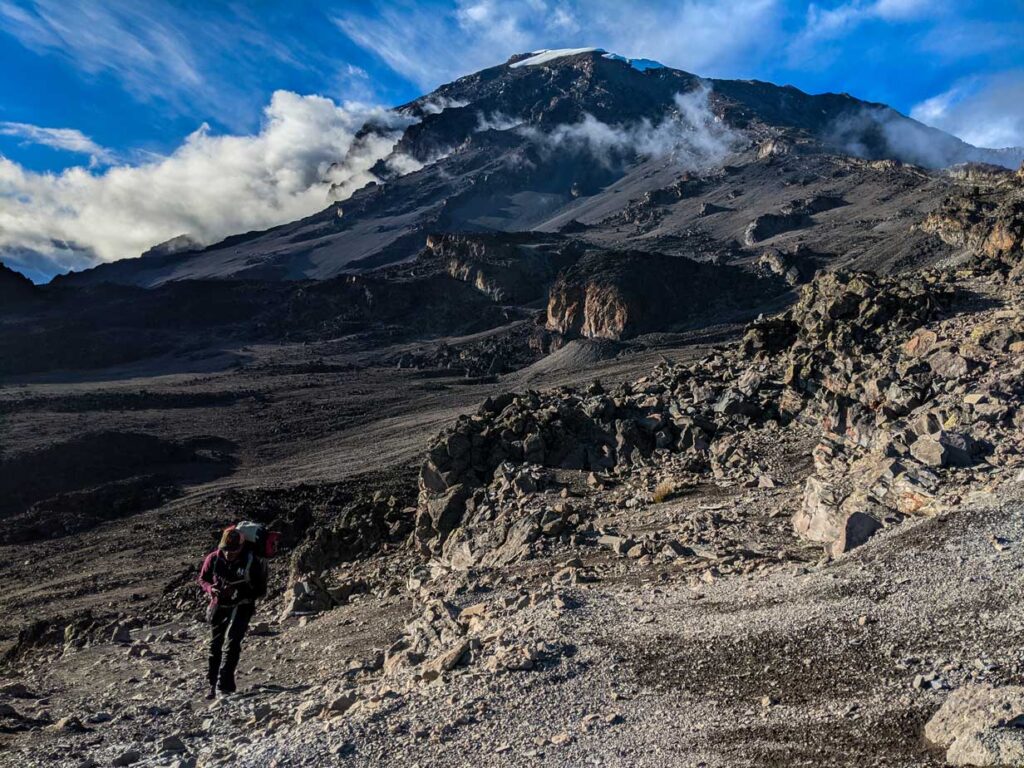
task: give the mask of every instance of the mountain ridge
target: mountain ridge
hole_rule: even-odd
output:
[[[201,249],[178,252],[161,261],[128,259],[57,278],[58,283],[81,284],[107,281],[149,286],[180,279],[322,279],[410,260],[423,246],[428,232],[545,230],[586,197],[594,208],[609,187],[652,159],[635,145],[653,142],[686,141],[693,119],[707,119],[706,129],[737,140],[729,149],[750,152],[756,143],[775,140],[788,151],[845,154],[868,159],[948,160],[947,164],[1012,159],[1012,149],[993,155],[902,115],[888,107],[842,94],[809,95],[794,87],[749,80],[708,80],[667,66],[640,70],[597,49],[560,57],[535,66],[517,66],[527,54],[450,82],[393,110],[415,121],[404,129],[391,152],[372,168],[380,180],[308,217],[264,230],[235,235]],[[699,95],[706,88],[706,104],[687,104],[690,113],[681,114],[678,96]],[[658,188],[638,181],[630,188],[637,197]],[[729,154],[715,149],[713,164],[723,163]],[[390,130],[377,124],[367,124],[361,133]],[[688,170],[694,162],[677,162],[678,170]]]

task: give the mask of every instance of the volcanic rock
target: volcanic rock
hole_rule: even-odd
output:
[[[781,290],[777,283],[758,279],[735,267],[713,267],[682,258],[642,252],[599,252],[588,254],[561,275],[551,290],[547,313],[547,327],[567,337],[622,339],[656,329],[664,329],[718,313],[738,310],[755,297],[761,298]]]
[[[929,742],[946,750],[947,764],[958,766],[1015,766],[1024,761],[1024,729],[1018,724],[1024,716],[1024,688],[1010,686],[997,688],[986,685],[968,685],[951,693],[942,706],[925,726],[924,736]]]

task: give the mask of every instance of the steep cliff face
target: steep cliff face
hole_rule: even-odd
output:
[[[654,253],[631,251],[589,253],[560,275],[550,291],[547,315],[547,329],[568,338],[622,339],[657,330],[685,326],[697,321],[705,325],[734,315],[737,311],[755,314],[761,303],[785,290],[784,284],[774,276],[759,277],[736,267],[708,265],[683,258]]]
[[[524,304],[543,298],[559,270],[574,263],[580,252],[579,244],[558,235],[505,233],[486,234],[450,233],[428,235],[426,243],[428,255],[440,260],[444,270],[449,276],[469,284],[496,302]]]
[[[643,325],[644,303],[641,299],[626,296],[620,286],[612,284],[601,284],[589,282],[572,284],[561,282],[551,290],[548,308],[548,328],[565,336],[619,340],[636,334]]]

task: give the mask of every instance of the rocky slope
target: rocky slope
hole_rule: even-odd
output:
[[[1015,765],[1019,760],[1020,674],[1021,523],[1024,312],[1020,246],[992,252],[984,227],[1017,232],[1016,187],[986,187],[999,215],[957,218],[963,204],[950,200],[944,234],[965,244],[955,265],[890,276],[842,270],[817,274],[786,310],[755,320],[734,342],[661,363],[640,378],[503,392],[497,387],[477,410],[454,420],[425,448],[415,483],[402,473],[364,485],[233,492],[220,496],[208,519],[239,510],[283,527],[290,551],[247,650],[243,694],[207,704],[197,701],[201,626],[189,567],[168,575],[160,596],[131,610],[49,618],[25,629],[9,650],[1,713],[7,747],[22,763],[232,765],[314,765],[333,760],[377,766],[397,751],[423,764],[475,765],[483,754],[498,764],[578,764],[582,759],[643,765]]]
[[[459,279],[432,268],[417,276],[350,276],[320,282],[226,281],[185,281],[148,289],[107,284],[82,288],[49,285],[33,293],[47,300],[8,312],[0,337],[0,376],[57,370],[90,370],[166,355],[181,355],[218,345],[328,339],[349,336],[358,338],[369,349],[394,340],[470,333],[502,326],[519,316]]]
[[[576,262],[582,250],[581,243],[554,235],[525,234],[504,236],[459,233],[428,235],[426,241],[427,256],[422,261],[439,260],[450,277],[469,283],[499,304],[526,304],[546,298],[550,285],[561,270]]]

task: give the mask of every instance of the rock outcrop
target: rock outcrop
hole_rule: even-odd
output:
[[[812,220],[808,214],[800,212],[791,212],[789,213],[769,213],[763,214],[751,221],[744,233],[744,241],[746,245],[751,246],[780,234],[808,226]]]
[[[821,430],[813,455],[815,470],[806,483],[803,501],[792,521],[798,535],[819,543],[834,557],[864,543],[874,532],[912,515],[932,514],[943,506],[952,489],[942,478],[982,461],[1020,462],[1018,441],[1006,437],[1024,417],[1007,404],[1018,390],[1009,349],[1016,342],[962,321],[942,319],[955,297],[953,277],[943,273],[888,278],[858,273],[824,273],[803,288],[797,304],[781,315],[752,323],[738,348],[709,356],[689,365],[661,366],[648,378],[607,391],[596,384],[586,391],[570,390],[505,396],[487,401],[475,417],[465,417],[437,440],[421,470],[416,537],[424,549],[440,553],[450,562],[479,565],[528,556],[528,544],[541,536],[545,525],[574,526],[582,522],[529,501],[550,469],[626,474],[636,465],[668,464],[711,477],[757,483],[761,471],[749,459],[744,446],[763,429],[783,427],[797,419]],[[991,348],[974,348],[968,336],[972,331]],[[1011,311],[1005,329],[1015,329],[1023,319]]]
[[[752,220],[745,231],[744,242],[748,247],[783,233],[807,227],[814,223],[813,214],[821,213],[846,204],[842,198],[832,194],[821,194],[792,201],[782,206],[778,213],[765,213]]]
[[[557,273],[574,262],[580,254],[580,244],[556,236],[503,234],[435,234],[427,237],[426,246],[429,256],[441,260],[444,269],[452,277],[472,285],[498,303],[527,303],[545,296],[548,288]]]
[[[936,235],[945,242],[956,247],[970,250],[983,259],[1015,266],[1020,260],[1024,243],[1024,196],[1018,192],[983,192],[976,188],[970,191],[949,196],[938,209],[929,215],[920,225],[922,230]]]
[[[551,289],[547,313],[547,328],[567,338],[625,339],[647,332],[667,329],[700,319],[706,325],[715,316],[752,308],[784,289],[780,280],[760,278],[736,267],[702,264],[686,258],[636,251],[591,252],[560,275]]]
[[[758,260],[758,267],[773,275],[777,276],[791,286],[795,286],[808,282],[813,276],[816,270],[817,256],[806,247],[798,246],[787,250],[769,249],[762,253]]]

